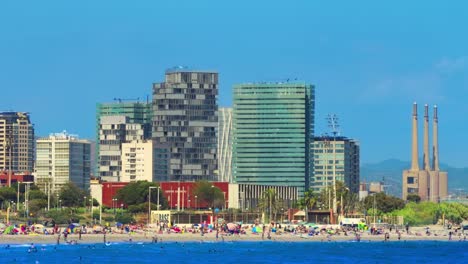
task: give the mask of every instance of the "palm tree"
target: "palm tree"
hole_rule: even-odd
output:
[[[305,210],[305,221],[308,222],[308,210],[311,209],[315,208],[319,199],[319,194],[315,193],[312,189],[310,189],[304,193],[304,197],[302,198],[301,199],[299,203],[300,207]]]
[[[268,211],[269,213],[269,219],[270,221],[273,219],[273,215],[274,213],[276,219],[276,214],[280,209],[282,205],[282,201],[279,200],[276,191],[271,188],[264,191],[261,198],[259,202],[259,208],[264,212]]]

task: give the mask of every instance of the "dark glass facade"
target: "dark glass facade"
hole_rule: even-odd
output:
[[[218,76],[217,72],[201,71],[191,71],[180,68],[166,71],[166,82],[153,84],[153,121],[154,161],[154,178],[158,181],[184,181],[207,180],[213,181],[217,180],[217,135],[218,119],[217,114]]]

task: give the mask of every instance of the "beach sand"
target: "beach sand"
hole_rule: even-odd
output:
[[[113,233],[101,234],[82,234],[80,241],[78,234],[69,234],[66,242],[63,235],[60,236],[59,244],[64,244],[75,239],[78,244],[88,244],[109,242],[113,243],[138,242],[143,242],[152,243],[157,237],[158,243],[171,242],[188,242],[193,241],[197,242],[210,241],[268,241],[267,234],[263,240],[261,234],[252,234],[249,230],[247,234],[237,235],[220,235],[217,240],[215,232],[206,233],[202,237],[200,233],[182,233],[160,234],[151,231],[127,234]],[[305,234],[295,234],[287,233],[277,234],[273,233],[270,241],[297,242],[313,241],[317,242],[340,241],[356,241],[354,234],[346,236],[342,233],[339,235],[325,235],[309,236]],[[30,243],[41,244],[57,244],[58,235],[44,235],[40,234],[26,235],[6,235],[2,234],[0,237],[0,244],[26,244]],[[432,233],[429,236],[425,234],[425,227],[414,227],[410,229],[411,235],[402,230],[400,241],[428,240],[449,241],[448,231],[438,227],[430,229]],[[385,241],[384,234],[378,235],[370,235],[367,231],[361,234],[360,241]],[[390,234],[389,241],[398,241],[398,234],[393,230]],[[460,237],[457,233],[452,236],[452,241],[464,240],[464,233]]]

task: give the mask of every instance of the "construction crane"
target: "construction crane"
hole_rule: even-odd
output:
[[[112,100],[117,101],[120,103],[122,103],[124,101],[135,101],[139,102],[139,100],[140,98],[133,99],[127,98],[115,98]]]

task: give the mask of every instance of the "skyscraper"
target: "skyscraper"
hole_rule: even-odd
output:
[[[63,186],[69,182],[73,183],[83,190],[87,191],[89,187],[91,171],[90,161],[91,143],[87,140],[81,140],[75,135],[71,135],[65,132],[53,134],[47,137],[36,139],[36,161],[35,182],[40,189],[47,193],[55,193],[60,191]]]
[[[218,126],[218,120],[217,115],[218,73],[209,71],[199,71],[182,68],[175,68],[166,71],[165,82],[161,83],[154,83],[153,88],[153,136],[155,151],[155,178],[159,181],[172,181],[179,180],[184,181],[203,180],[217,180],[217,141],[216,130]]]
[[[99,131],[99,144],[100,146],[98,156],[99,154],[99,177],[105,181],[121,181],[122,169],[122,144],[128,142],[136,140],[145,140],[145,126],[142,124],[130,123],[129,117],[121,115],[119,116],[105,116],[101,117]]]
[[[139,124],[142,126],[144,133],[144,139],[149,139],[151,138],[152,106],[151,102],[127,101],[126,99],[122,99],[116,98],[116,102],[108,103],[98,103],[96,107],[96,147],[95,151],[96,155],[96,165],[95,172],[98,176],[99,172],[99,146],[99,133],[101,118],[104,116],[124,116],[128,118],[127,123],[132,124]]]
[[[34,164],[34,127],[30,120],[29,114],[24,112],[0,112],[0,170],[9,171],[11,167],[11,172],[32,172]]]
[[[429,144],[429,113],[428,106],[425,104],[423,148],[423,165],[420,169],[418,157],[418,122],[417,105],[415,102],[413,106],[412,127],[412,155],[411,168],[403,171],[402,198],[406,200],[408,195],[413,194],[418,195],[423,200],[438,202],[442,199],[446,198],[448,191],[448,176],[447,172],[441,171],[439,167],[438,136],[438,112],[437,106],[434,106],[433,113],[433,144],[432,167],[430,163]]]
[[[360,175],[360,153],[358,141],[340,136],[335,137],[331,136],[324,136],[322,137],[315,137],[313,145],[314,157],[314,175],[311,181],[310,186],[315,192],[319,192],[323,189],[334,184],[333,179],[333,175],[335,175],[335,180],[343,182],[348,187],[351,192],[358,193],[359,189]]]
[[[219,181],[232,182],[232,108],[219,108],[218,115],[218,153],[218,167]]]
[[[299,195],[303,194],[304,190],[309,187],[313,168],[313,157],[311,153],[314,131],[314,86],[304,83],[274,83],[240,84],[234,86],[233,131],[233,147],[232,168],[234,181],[238,183],[269,185],[292,186],[298,187]]]

